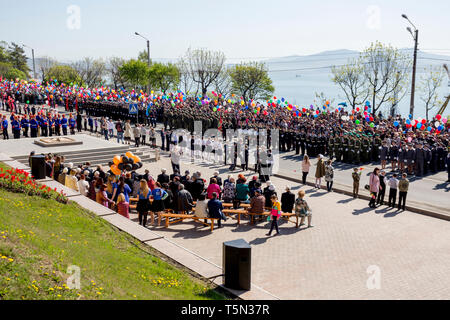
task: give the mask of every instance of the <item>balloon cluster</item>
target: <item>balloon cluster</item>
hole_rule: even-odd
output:
[[[114,157],[112,162],[109,162],[110,169],[112,173],[116,175],[120,175],[123,171],[129,171],[136,170],[140,168],[142,168],[143,165],[139,156],[134,155],[132,152],[127,152],[127,153],[120,156],[117,155]]]

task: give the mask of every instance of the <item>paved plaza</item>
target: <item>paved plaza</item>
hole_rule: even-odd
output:
[[[246,219],[237,227],[236,221],[229,218],[222,229],[216,229],[211,233],[208,228],[195,223],[185,222],[172,225],[167,229],[163,227],[149,226],[150,229],[220,266],[222,262],[222,242],[242,238],[252,244],[252,282],[280,299],[450,299],[450,278],[447,273],[450,267],[450,224],[446,221],[406,211],[402,212],[384,206],[374,210],[369,208],[367,201],[353,198],[337,193],[329,193],[324,190],[316,191],[310,187],[304,187],[307,195],[307,200],[313,211],[313,228],[308,229],[303,226],[297,230],[292,223],[280,223],[282,235],[269,237],[265,235],[268,231],[268,222],[263,222],[251,227]],[[272,180],[278,193],[284,192],[285,185],[290,185],[295,193],[303,186],[273,176]],[[380,289],[368,289],[367,282],[372,273],[368,273],[374,265],[380,272]],[[162,167],[170,168],[170,159],[163,156],[157,165],[144,165],[156,177]],[[182,164],[181,170],[200,170],[204,178],[208,179],[216,168],[211,168]],[[224,173],[227,168],[223,167],[218,170]]]

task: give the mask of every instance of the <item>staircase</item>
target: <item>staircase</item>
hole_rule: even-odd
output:
[[[103,166],[107,166],[109,162],[113,161],[114,156],[124,154],[130,151],[135,155],[141,158],[142,163],[154,162],[155,160],[154,150],[147,146],[137,148],[126,145],[116,147],[87,150],[74,151],[59,153],[65,157],[65,163],[73,163],[74,167],[76,167],[86,162],[90,162],[92,166],[102,165]],[[19,156],[11,158],[24,164],[28,165],[28,156]]]

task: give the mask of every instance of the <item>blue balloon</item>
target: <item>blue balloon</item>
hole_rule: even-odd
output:
[[[408,117],[410,118],[408,119],[412,119],[412,117],[413,117],[410,113]]]
[[[427,129],[427,131],[431,132],[432,131],[432,127],[430,126],[428,126]]]
[[[393,123],[395,127],[398,127],[399,126],[399,122],[398,121],[394,121],[394,123]]]
[[[410,119],[407,119],[406,121],[406,125],[407,123],[408,125],[412,123],[411,122]]]
[[[422,126],[422,124],[420,123],[419,124],[418,122],[417,127],[419,130]]]

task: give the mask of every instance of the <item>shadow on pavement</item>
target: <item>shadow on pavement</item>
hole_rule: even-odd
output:
[[[352,214],[354,215],[358,215],[369,212],[373,210],[373,208],[367,207],[366,208],[360,209],[355,209]]]
[[[339,200],[337,203],[345,204],[354,200],[356,200],[356,198],[349,198],[347,199]]]
[[[436,184],[433,189],[434,190],[439,190],[444,189],[446,193],[450,191],[450,183],[446,182],[443,183],[439,184]]]
[[[384,217],[385,218],[387,218],[394,217],[402,212],[402,211],[397,209],[396,211],[393,211],[385,214]],[[393,209],[395,208],[390,208]]]

